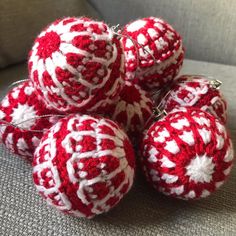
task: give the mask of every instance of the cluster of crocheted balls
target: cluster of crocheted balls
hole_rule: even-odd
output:
[[[30,161],[33,166],[33,180],[37,190],[49,204],[64,213],[79,217],[91,218],[97,215],[108,211],[116,205],[132,187],[135,171],[135,161],[139,160],[143,171],[149,183],[156,189],[166,195],[183,199],[197,199],[208,196],[223,184],[232,167],[233,159],[233,147],[225,126],[227,109],[226,102],[218,88],[220,83],[216,84],[203,76],[186,75],[176,78],[183,64],[184,50],[181,37],[168,23],[159,18],[151,17],[136,20],[126,25],[122,31],[115,32],[115,27],[109,28],[107,24],[84,17],[68,17],[54,22],[44,29],[37,37],[30,52],[28,61],[29,79],[11,90],[2,101],[0,105],[0,140],[8,149]],[[134,147],[139,155],[135,160]]]

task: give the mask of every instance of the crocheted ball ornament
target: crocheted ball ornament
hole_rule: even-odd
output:
[[[56,21],[50,25],[37,37],[30,53],[28,65],[31,79],[36,90],[46,103],[60,111],[71,113],[76,112],[95,112],[111,103],[118,95],[124,82],[123,76],[124,64],[124,57],[120,42],[105,23],[94,21],[88,18],[83,17],[79,18],[67,18]]]
[[[28,81],[23,83],[17,87],[13,88],[5,97],[2,101],[0,105],[0,139],[6,146],[10,150],[14,153],[26,158],[27,160],[32,161],[33,155],[35,149],[38,145],[43,134],[43,130],[51,127],[58,119],[57,117],[41,118],[33,119],[36,117],[45,115],[56,114],[44,104],[36,94],[31,82]],[[17,127],[11,125],[7,125],[5,122],[11,123]]]
[[[170,113],[159,121],[154,123],[149,129],[144,137],[142,149],[143,153],[142,162],[143,169],[147,179],[158,191],[170,196],[187,200],[190,199],[197,199],[205,197],[209,195],[222,185],[229,174],[232,166],[233,156],[233,148],[229,137],[225,128],[220,121],[210,114],[199,109],[184,108]]]
[[[153,17],[149,17],[147,18],[139,19],[126,25],[122,33],[124,36],[121,40],[124,48],[125,56],[125,60],[126,78],[138,84],[146,90],[160,89],[166,84],[170,82],[177,75],[183,64],[184,53],[181,36],[166,22],[161,19]]]
[[[90,218],[98,214],[106,212],[116,205],[130,189],[132,185],[134,176],[135,160],[132,146],[127,136],[119,127],[116,123],[108,119],[83,115],[72,115],[62,119],[51,128],[43,137],[35,153],[33,165],[33,178],[37,189],[50,205],[65,213],[73,215],[77,217],[85,217]]]
[[[146,123],[152,115],[153,101],[148,97],[147,93],[138,86],[130,83],[131,82],[126,81],[125,85],[120,94],[117,103],[113,105],[108,113],[111,114],[111,119],[115,121],[121,125],[127,133],[131,140],[135,139],[136,141],[140,137],[145,127]]]
[[[227,105],[226,101],[220,91],[220,90],[214,87],[215,85],[210,82],[207,78],[203,76],[193,75],[182,75],[172,85],[167,92],[166,96],[163,96],[163,99],[161,103],[162,108],[168,112],[175,108],[188,106],[191,107],[196,107],[206,111],[210,113],[220,120],[224,123],[226,123],[227,113]]]

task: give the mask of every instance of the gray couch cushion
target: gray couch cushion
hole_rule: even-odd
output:
[[[99,216],[92,220],[78,219],[68,216],[63,215],[52,208],[48,207],[44,201],[37,193],[33,185],[31,178],[31,166],[27,164],[19,158],[14,156],[6,151],[2,146],[0,149],[0,235],[46,235],[60,236],[77,235],[107,235],[111,236],[122,235],[169,235],[236,235],[236,168],[233,169],[230,177],[226,184],[218,191],[209,198],[193,202],[189,202],[171,199],[157,193],[151,188],[146,183],[141,175],[137,176],[134,187],[128,195],[121,201],[119,205],[110,212],[104,215]],[[235,91],[236,83],[234,77],[236,73],[236,67],[186,60],[184,66],[182,73],[207,74],[214,76],[223,81],[222,89],[229,103],[229,128],[231,132],[234,144],[236,144],[236,105],[235,107],[236,95]],[[15,68],[7,69],[0,73],[0,78],[9,78],[15,80],[22,76],[26,70],[24,65]],[[8,86],[1,84],[1,90]]]
[[[72,0],[68,1],[60,0],[55,1],[53,0],[30,0],[32,1],[24,0],[1,0],[0,3],[0,68],[10,64],[25,60],[33,42],[33,40],[42,29],[47,25],[58,18],[66,16],[73,16],[88,15],[96,17],[96,13],[85,0]]]
[[[186,53],[188,58],[199,60],[215,62],[226,64],[236,65],[236,49],[235,45],[236,37],[236,0],[224,0],[220,1],[212,0],[144,0],[127,0],[123,1],[117,0],[89,0],[99,12],[105,20],[115,25],[119,23],[123,25],[130,21],[140,17],[155,16],[166,19],[170,23],[180,32],[183,37],[186,48]]]
[[[5,95],[10,88],[9,86],[16,81],[27,79],[27,65],[24,63],[16,65],[0,70],[0,99]]]

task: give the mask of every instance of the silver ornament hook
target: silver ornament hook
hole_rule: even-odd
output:
[[[140,66],[140,57],[141,59],[140,55],[139,50],[137,46],[137,45],[141,47],[144,52],[151,56],[154,62],[154,64],[157,64],[157,61],[153,54],[148,50],[144,48],[145,47],[130,36],[125,34],[121,34],[119,29],[117,28],[121,25],[118,24],[114,26],[110,26],[112,27],[110,28],[113,33],[113,34],[117,35],[121,37],[124,37],[130,40],[133,44],[135,48],[136,54],[137,55],[136,66],[135,76],[136,78],[136,73]]]
[[[29,79],[22,79],[24,80],[19,80],[12,83],[8,86],[9,89],[16,86],[17,85],[27,81],[29,81]]]
[[[216,89],[220,89],[221,85],[222,85],[222,81],[218,80],[219,79],[214,79],[214,77],[212,76],[201,74],[194,74],[188,75],[190,74],[186,74],[182,75],[179,77],[177,79],[181,77],[181,76],[190,77],[203,77],[209,80],[210,81],[204,82],[200,82],[204,84],[209,84],[211,88]],[[191,81],[195,81],[192,79],[187,80],[189,81],[181,81],[181,83],[185,83]]]
[[[167,115],[167,114],[166,110],[161,110],[158,108],[154,108],[153,111],[154,116],[154,120],[158,120],[162,118],[162,117]]]
[[[170,89],[164,96],[161,100],[159,104],[155,107],[153,109],[153,115],[147,120],[146,124],[153,118],[155,121],[158,120],[164,116],[165,116],[168,114],[165,109],[162,110],[161,108],[166,97],[170,95],[172,93],[173,89]],[[179,77],[177,79],[181,77],[182,76],[190,76],[195,77],[193,76],[200,77],[204,77],[210,79],[212,79],[211,80],[205,83],[206,82],[202,82],[202,83],[209,84],[211,88],[215,89],[219,89],[222,84],[221,80],[213,79],[213,77],[204,75],[197,75],[193,74],[195,75],[182,75]],[[162,90],[157,90],[157,91],[152,93],[152,96],[160,93],[161,91]],[[181,81],[181,83],[184,83],[189,82],[189,81]],[[194,81],[193,78],[191,81]],[[175,81],[174,79],[173,84]]]
[[[209,82],[209,83],[212,88],[216,89],[220,89],[220,87],[222,84],[222,82],[220,80],[214,79]]]

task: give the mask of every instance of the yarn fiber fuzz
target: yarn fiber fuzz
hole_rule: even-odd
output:
[[[188,106],[189,107],[194,107],[199,108],[206,111],[210,113],[220,120],[225,124],[227,117],[227,103],[219,89],[214,88],[210,82],[206,77],[198,75],[182,75],[174,81],[173,85],[168,89],[170,90],[166,92],[166,96],[163,96],[162,103],[162,109],[169,112],[176,108]]]
[[[30,53],[28,64],[30,77],[38,93],[45,101],[48,104],[57,110],[69,113],[78,112],[95,112],[111,103],[118,95],[123,86],[124,61],[124,57],[120,42],[117,38],[105,23],[96,21],[85,17],[77,18],[68,17],[54,22],[38,35]]]
[[[42,116],[48,114],[56,114],[52,110],[47,107],[35,93],[35,90],[32,85],[31,81],[26,81],[17,87],[13,88],[5,97],[2,101],[0,105],[0,139],[6,146],[10,150],[14,153],[24,157],[30,161],[32,161],[35,148],[37,147],[43,134],[43,130],[50,128],[58,119],[54,117],[44,118],[35,118],[38,116]],[[11,125],[6,124],[5,122],[11,123]],[[40,131],[35,133],[34,130]],[[11,126],[13,125],[14,125],[18,127]]]
[[[126,25],[122,33],[124,36],[121,40],[124,48],[125,60],[126,78],[131,81],[138,84],[146,90],[160,89],[172,80],[177,75],[183,64],[184,53],[181,36],[166,22],[161,19],[153,17],[149,17],[134,21]]]
[[[220,121],[210,114],[197,108],[183,108],[174,111],[151,126],[144,137],[142,146],[143,154],[142,162],[145,175],[148,181],[159,191],[170,196],[183,199],[197,199],[208,196],[222,185],[229,174],[232,166],[233,157],[234,157],[232,144],[225,128]]]
[[[119,127],[116,123],[108,119],[83,115],[72,115],[62,119],[51,128],[43,137],[35,153],[33,165],[33,178],[37,189],[42,196],[46,199],[48,203],[64,213],[70,214],[79,217],[85,217],[90,218],[98,214],[106,212],[116,205],[130,189],[133,183],[135,163],[133,148],[127,136]]]
[[[120,94],[117,103],[111,106],[109,113],[111,115],[111,119],[115,121],[121,125],[127,133],[131,140],[135,139],[136,141],[140,137],[145,128],[146,123],[152,115],[153,102],[148,96],[146,92],[137,85],[131,83],[126,80],[125,85]]]

